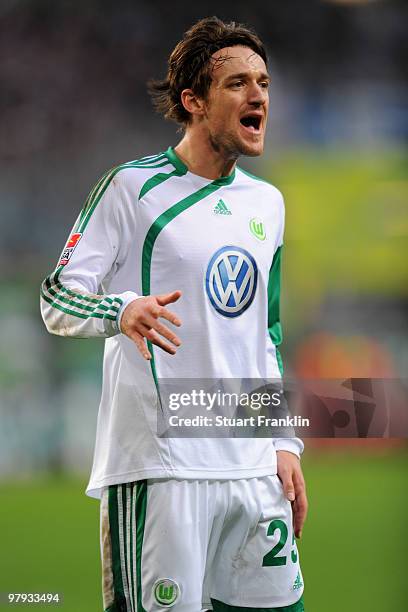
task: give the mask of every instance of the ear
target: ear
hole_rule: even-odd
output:
[[[191,89],[184,89],[181,93],[181,101],[186,111],[193,115],[200,116],[204,115],[205,103],[203,99],[198,97]]]

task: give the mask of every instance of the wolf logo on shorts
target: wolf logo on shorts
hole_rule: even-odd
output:
[[[156,602],[160,605],[167,607],[173,606],[176,602],[179,596],[180,590],[178,584],[174,581],[170,579],[160,579],[154,584],[153,588],[153,592]]]

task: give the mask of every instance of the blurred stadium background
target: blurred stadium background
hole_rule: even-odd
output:
[[[266,152],[261,160],[242,160],[242,166],[272,181],[283,191],[288,208],[283,283],[284,360],[287,374],[308,377],[408,377],[408,306],[407,239],[408,129],[406,68],[408,64],[408,3],[401,1],[328,0],[167,2],[87,0],[2,0],[0,11],[1,202],[0,247],[1,284],[0,325],[0,493],[1,503],[0,592],[43,591],[63,593],[66,612],[97,612],[100,608],[98,540],[98,504],[82,496],[91,461],[101,378],[102,342],[48,337],[39,316],[38,299],[40,280],[51,271],[89,188],[109,166],[162,150],[179,139],[176,128],[153,114],[145,87],[146,79],[164,75],[166,57],[185,29],[200,17],[213,14],[252,25],[267,44],[272,78],[271,111]],[[308,612],[383,612],[408,609],[408,597],[405,577],[407,449],[404,441],[355,441],[347,444],[333,441],[309,444],[304,463],[311,504],[309,520],[300,546],[307,588]]]

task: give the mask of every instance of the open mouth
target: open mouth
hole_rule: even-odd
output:
[[[241,125],[242,125],[249,130],[253,132],[258,132],[260,131],[261,123],[261,117],[258,115],[249,115],[242,117],[240,120]]]

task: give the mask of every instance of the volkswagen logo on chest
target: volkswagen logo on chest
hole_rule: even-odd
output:
[[[256,292],[258,272],[256,262],[249,252],[239,247],[233,246],[225,246],[215,252],[208,265],[206,273],[206,291],[212,305],[220,314],[229,317],[235,317],[240,315],[249,307],[253,300]]]

